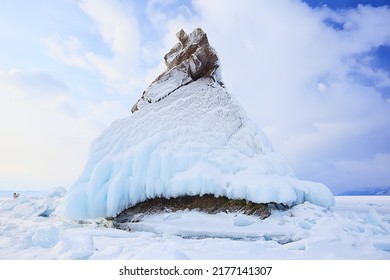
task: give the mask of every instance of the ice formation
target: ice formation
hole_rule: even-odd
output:
[[[226,89],[220,76],[220,64],[216,52],[209,44],[206,34],[199,28],[188,35],[182,29],[177,35],[179,41],[165,57],[167,68],[146,90],[132,109],[132,114],[126,118],[116,121],[92,143],[89,159],[78,180],[72,185],[65,198],[62,206],[64,215],[71,218],[78,219],[115,216],[125,209],[150,198],[161,197],[167,198],[188,195],[199,195],[210,194],[236,199],[244,199],[258,203],[269,202],[282,203],[290,206],[308,201],[327,208],[334,204],[334,197],[326,186],[318,183],[298,180],[293,171],[286,161],[276,154],[264,134],[251,123],[238,103]]]

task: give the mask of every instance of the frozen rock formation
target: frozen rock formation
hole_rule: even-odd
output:
[[[223,86],[220,74],[220,64],[216,52],[209,44],[207,36],[199,27],[188,36],[182,29],[176,34],[179,41],[164,57],[167,68],[165,72],[158,76],[155,80],[142,95],[141,99],[133,106],[132,113],[138,110],[144,100],[150,103],[159,101],[181,87],[186,85],[203,77],[207,77],[211,78],[216,82]]]
[[[167,68],[144,92],[132,109],[132,114],[126,118],[116,121],[92,143],[89,159],[83,172],[67,193],[63,205],[63,212],[65,216],[76,219],[100,217],[115,217],[124,210],[146,201],[158,198],[168,199],[188,196],[223,197],[257,203],[273,203],[291,206],[307,201],[326,207],[334,205],[334,198],[328,188],[322,184],[298,180],[289,165],[275,153],[265,135],[248,120],[243,110],[224,86],[220,73],[220,64],[216,52],[209,44],[206,34],[200,28],[187,35],[182,29],[177,35],[179,42],[168,53],[165,57]]]

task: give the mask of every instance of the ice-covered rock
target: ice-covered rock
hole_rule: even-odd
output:
[[[189,36],[181,29],[176,35],[179,41],[164,57],[167,68],[167,70],[157,77],[155,80],[142,95],[141,99],[133,106],[132,113],[138,110],[141,105],[146,101],[150,103],[159,101],[183,86],[187,85],[192,82],[200,78],[205,77],[211,78],[222,86],[223,84],[220,73],[220,64],[216,52],[209,44],[207,36],[202,29],[197,28]]]
[[[290,206],[307,201],[326,207],[332,206],[335,202],[333,196],[327,187],[321,184],[297,180],[293,171],[286,161],[276,154],[265,135],[249,121],[240,105],[225,88],[220,75],[221,68],[216,52],[209,44],[206,34],[199,28],[188,35],[182,30],[177,34],[179,41],[165,57],[167,68],[144,92],[138,102],[133,106],[131,115],[126,118],[116,121],[92,143],[89,159],[84,170],[65,196],[63,204],[63,212],[65,216],[76,219],[115,216],[123,210],[149,199],[161,197],[166,198],[211,194],[215,196],[224,196],[231,199],[243,199],[257,203],[282,203]]]

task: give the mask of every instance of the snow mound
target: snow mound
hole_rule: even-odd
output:
[[[244,199],[257,203],[276,202],[290,206],[308,201],[326,207],[334,206],[334,197],[326,186],[316,183],[301,181],[296,178],[292,169],[273,149],[265,135],[250,122],[241,107],[224,86],[220,73],[220,64],[216,52],[209,44],[206,35],[200,28],[188,35],[181,31],[176,35],[180,41],[165,57],[168,69],[152,83],[132,109],[133,114],[124,119],[117,120],[92,143],[89,159],[84,170],[65,196],[62,207],[63,213],[67,218],[80,219],[115,216],[125,209],[145,200],[158,197],[168,198],[189,195],[199,195],[210,194],[236,199]]]

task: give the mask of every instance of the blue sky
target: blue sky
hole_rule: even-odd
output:
[[[299,178],[323,182],[336,193],[347,188],[390,184],[390,10],[388,1],[300,1],[296,0],[262,1],[151,0],[147,1],[91,0],[4,0],[0,5],[0,189],[44,189],[59,185],[69,186],[77,177],[86,162],[90,142],[115,119],[127,116],[144,89],[164,69],[163,56],[176,42],[175,33],[183,27],[188,33],[198,26],[206,31],[222,62],[222,75],[229,90],[245,109],[248,115],[267,135],[276,150],[288,160]]]

